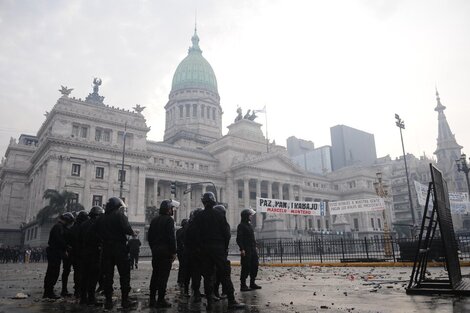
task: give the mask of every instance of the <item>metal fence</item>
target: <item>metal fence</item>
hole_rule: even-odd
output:
[[[314,238],[307,240],[269,239],[258,240],[260,262],[267,263],[275,262],[280,263],[327,262],[413,262],[415,257],[418,244],[418,239],[406,239],[386,238],[382,237],[376,238],[365,238],[359,239],[354,239],[344,238],[336,239]],[[434,238],[429,255],[429,259],[435,261],[444,261],[444,252],[441,238]],[[457,236],[459,251],[459,256],[461,260],[470,260],[470,236]]]

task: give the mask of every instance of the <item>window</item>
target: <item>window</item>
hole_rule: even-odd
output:
[[[375,227],[374,218],[371,218],[371,225],[374,230]]]
[[[204,118],[205,107],[206,106],[202,104],[201,107],[201,117]]]
[[[321,228],[321,220],[319,219],[317,219],[317,229],[320,230]]]
[[[186,117],[190,117],[190,104],[187,104],[185,105],[186,109]]]
[[[92,205],[95,206],[102,206],[103,200],[103,196],[101,195],[93,195]]]
[[[354,230],[357,230],[355,231],[359,230],[359,223],[358,218],[354,218],[353,222],[354,224]]]
[[[313,227],[313,223],[312,219],[308,219],[308,225],[309,229],[312,229]]]
[[[88,128],[89,127],[83,126],[80,129],[80,137],[83,138],[87,138]]]
[[[183,106],[179,106],[179,114],[180,118],[183,118],[184,114],[183,116],[183,110],[184,112]]]
[[[102,130],[98,128],[95,131],[95,141],[100,141],[102,136]]]
[[[68,201],[68,205],[74,204],[78,203],[79,199],[79,194],[75,193],[74,192],[74,196]]]
[[[35,227],[34,230],[34,239],[36,239],[37,238],[38,228],[39,227]]]
[[[80,171],[81,165],[79,164],[72,164],[72,168],[71,175],[74,176],[80,176]]]
[[[124,181],[122,182],[126,181],[126,170],[119,170],[118,175],[118,181]]]
[[[327,230],[329,230],[329,220],[325,220],[325,225]]]
[[[102,167],[96,167],[96,178],[99,179],[103,179],[104,177],[104,168]]]
[[[242,190],[238,190],[238,197],[239,199],[243,198],[243,194]]]
[[[106,142],[110,142],[111,135],[111,131],[109,130],[104,130],[102,136],[102,140]]]
[[[255,200],[256,198],[256,192],[250,192],[250,198],[251,200]]]
[[[214,107],[212,110],[212,119],[215,120],[216,118],[216,111]]]
[[[379,230],[380,228],[381,230],[382,226],[381,220],[379,217],[377,220]]]
[[[72,137],[78,137],[79,135],[79,126],[77,125],[73,125],[72,128]]]
[[[193,109],[192,116],[196,118],[197,116],[197,104],[193,104]]]
[[[210,117],[210,107],[207,107],[207,114],[206,115],[208,120]]]

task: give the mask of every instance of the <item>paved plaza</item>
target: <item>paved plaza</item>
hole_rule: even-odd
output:
[[[447,296],[408,296],[404,291],[412,268],[362,267],[260,267],[259,284],[264,288],[257,291],[241,293],[237,291],[236,298],[248,305],[246,309],[235,311],[256,313],[261,312],[362,312],[470,312],[470,298]],[[74,298],[61,299],[53,302],[42,300],[42,287],[46,264],[0,264],[0,313],[19,312],[103,312],[103,307],[80,306]],[[151,271],[150,260],[143,260],[138,270],[132,271],[131,285],[133,289],[130,295],[138,299],[138,307],[126,312],[205,312],[204,299],[201,305],[195,305],[187,298],[183,297],[176,285],[177,263],[175,263],[170,276],[168,298],[174,306],[170,309],[154,309],[148,307],[148,288]],[[216,303],[214,312],[227,312],[227,300]],[[429,268],[432,277],[441,277],[447,273],[441,268]],[[239,266],[234,266],[232,277],[237,290],[240,271]],[[113,312],[122,312],[120,305],[120,291],[115,290],[116,302]],[[19,292],[27,295],[27,299],[13,299]],[[462,274],[469,274],[470,268],[464,266]],[[71,281],[68,290],[73,290]],[[115,286],[119,282],[115,276]]]

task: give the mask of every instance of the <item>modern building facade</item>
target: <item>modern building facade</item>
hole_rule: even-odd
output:
[[[331,144],[332,166],[334,171],[344,167],[354,165],[369,166],[375,163],[377,157],[375,143],[374,135],[345,125],[337,125],[330,128],[331,140]]]

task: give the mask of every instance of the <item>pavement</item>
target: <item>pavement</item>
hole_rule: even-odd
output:
[[[236,288],[236,298],[248,305],[244,310],[231,310],[230,312],[256,313],[287,312],[291,313],[316,312],[332,313],[336,312],[363,313],[374,312],[470,312],[470,298],[453,296],[436,295],[432,296],[407,295],[405,291],[411,271],[411,267],[322,267],[311,265],[299,267],[261,266],[257,283],[262,286],[261,290],[239,293],[239,266],[232,266],[232,279]],[[31,312],[104,312],[103,307],[80,306],[74,298],[61,299],[56,301],[46,301],[41,298],[43,290],[42,288],[46,264],[0,264],[0,313]],[[181,291],[176,285],[177,263],[174,264],[169,281],[168,299],[174,305],[169,309],[156,309],[148,307],[148,289],[151,272],[151,265],[149,260],[140,261],[139,269],[131,272],[132,297],[138,300],[137,308],[125,310],[120,307],[120,290],[115,291],[115,307],[111,312],[162,312],[166,313],[187,312],[206,312],[203,298],[202,304],[194,305],[191,300],[181,295]],[[428,270],[432,278],[444,277],[447,275],[443,268],[433,267]],[[226,300],[216,303],[213,313],[228,312]],[[470,268],[462,267],[462,273],[469,275]],[[12,299],[21,293],[25,295],[25,299]],[[118,286],[118,274],[115,273],[115,286]],[[70,281],[69,291],[73,289]],[[60,284],[56,284],[56,292]]]

